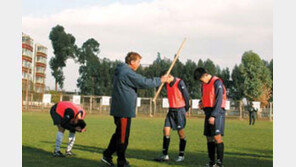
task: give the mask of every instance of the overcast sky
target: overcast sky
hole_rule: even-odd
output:
[[[133,0],[108,0],[110,1],[99,0],[23,0],[22,21],[22,32],[26,33],[34,39],[34,43],[40,43],[48,47],[48,63],[53,54],[53,50],[48,36],[51,28],[59,24],[64,26],[66,32],[72,34],[76,39],[76,44],[79,46],[89,38],[94,38],[101,44],[99,57],[105,57],[113,60],[117,59],[123,61],[127,52],[131,51],[135,51],[143,55],[142,64],[151,64],[155,59],[158,52],[171,59],[178,49],[184,37],[186,37],[187,41],[179,59],[183,62],[190,59],[196,62],[200,59],[206,60],[208,57],[223,68],[228,67],[232,69],[234,65],[240,63],[242,54],[246,51],[252,50],[260,55],[260,57],[266,60],[271,60],[273,56],[273,4],[272,0],[217,0],[213,1],[197,0],[151,0],[147,1]],[[72,60],[68,60],[67,65],[64,69],[65,78],[64,89],[68,91],[78,90],[76,86],[78,75],[78,66]],[[46,73],[46,85],[54,89],[54,79],[51,75],[49,66],[47,66]]]

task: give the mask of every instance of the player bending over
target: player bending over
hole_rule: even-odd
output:
[[[69,140],[65,154],[69,156],[74,155],[71,151],[73,147],[75,139],[75,131],[82,132],[86,131],[86,127],[85,129],[86,124],[83,119],[85,118],[85,111],[79,106],[71,102],[65,101],[61,101],[52,106],[50,112],[51,116],[53,120],[53,124],[57,126],[58,130],[56,137],[55,146],[53,156],[58,157],[65,157],[65,155],[61,153],[60,148],[60,146],[62,142],[63,136],[65,129],[69,130],[70,131],[69,136]]]

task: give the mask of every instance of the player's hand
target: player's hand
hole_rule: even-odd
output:
[[[167,83],[169,83],[173,81],[174,79],[175,78],[171,75],[169,75],[168,78]]]
[[[169,77],[168,75],[164,75],[162,76],[161,77],[161,82],[163,83],[168,82],[166,81],[170,78]]]
[[[81,127],[75,127],[75,130],[79,132],[83,131],[82,130]]]
[[[215,117],[210,117],[209,120],[209,124],[214,125]]]
[[[85,132],[86,130],[86,128],[85,128],[81,130],[81,132]]]

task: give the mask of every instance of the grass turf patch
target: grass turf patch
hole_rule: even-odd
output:
[[[107,146],[112,135],[115,130],[115,126],[113,122],[113,117],[104,115],[86,115],[87,131],[84,133],[77,133],[75,143],[72,151],[78,155],[74,157],[58,158],[52,157],[57,129],[53,124],[49,113],[22,112],[22,161],[24,167],[47,167],[51,166],[76,167],[83,167],[104,166],[100,159],[104,150]],[[206,142],[206,138],[203,135],[203,126],[204,120],[200,118],[188,118],[185,130],[187,142],[185,153],[185,161],[180,163],[174,162],[174,159],[178,157],[179,141],[178,136],[176,131],[171,131],[171,140],[169,150],[169,154],[171,161],[163,163],[154,162],[153,159],[161,155],[162,149],[162,131],[164,123],[164,118],[137,117],[132,119],[130,139],[128,148],[125,155],[133,167],[146,167],[161,166],[165,167],[172,166],[187,166],[191,167],[202,166],[208,162]],[[269,167],[273,165],[273,131],[272,122],[266,121],[257,121],[254,126],[249,126],[247,120],[242,121],[238,120],[226,119],[225,128],[225,136],[223,139],[225,146],[224,161],[225,167],[243,167],[252,166]],[[61,151],[64,152],[68,141],[68,130],[64,135]],[[113,160],[116,164],[116,153]]]

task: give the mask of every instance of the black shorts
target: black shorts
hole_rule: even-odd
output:
[[[62,121],[62,117],[56,113],[56,109],[57,105],[56,103],[55,105],[51,107],[50,112],[51,118],[52,116],[53,124],[56,125],[60,125]]]
[[[180,130],[185,128],[186,124],[186,113],[185,108],[179,108],[181,109],[177,109],[177,111],[170,111],[169,109],[169,113],[168,111],[165,121],[164,127],[170,127],[174,130]]]
[[[225,117],[225,112],[223,113],[218,114],[218,116],[216,116],[214,123],[214,125],[209,124],[209,121],[210,115],[206,115],[204,125],[204,135],[207,136],[214,136],[220,134],[223,136],[224,136]]]

